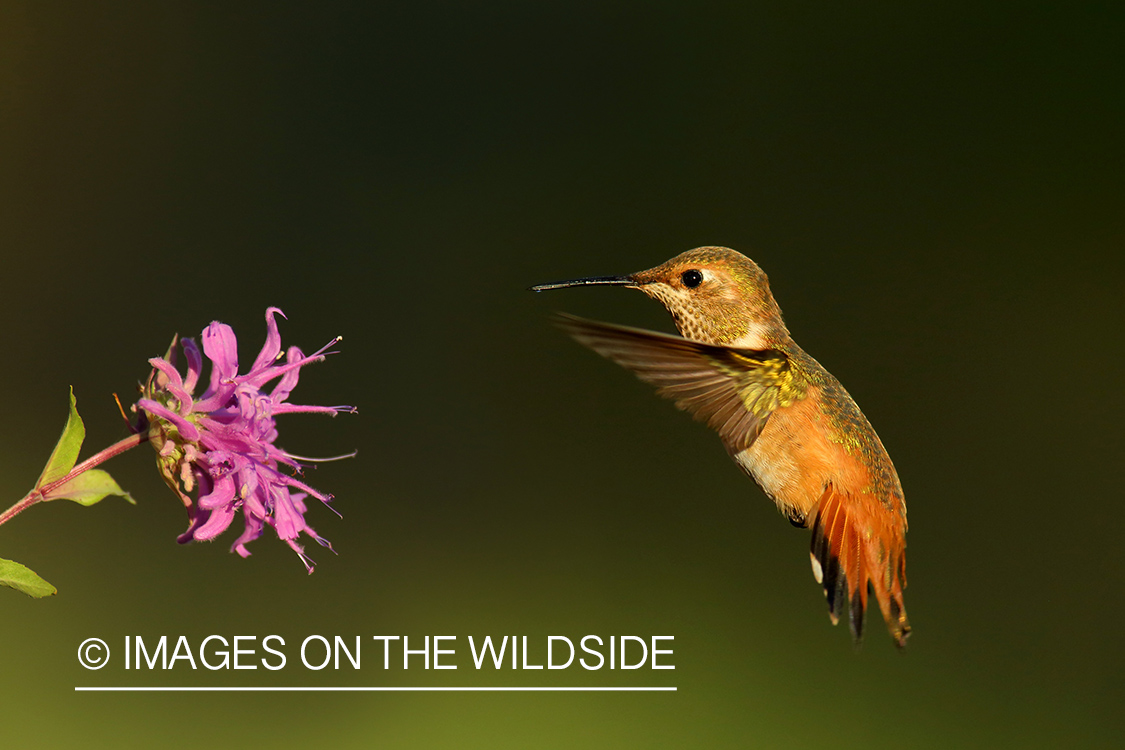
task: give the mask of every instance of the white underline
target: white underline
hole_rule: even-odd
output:
[[[416,687],[398,686],[336,686],[332,687],[312,686],[125,686],[75,686],[75,692],[635,692],[678,691],[676,686],[658,687],[608,687],[588,686],[570,687],[536,686],[523,687],[517,686]]]

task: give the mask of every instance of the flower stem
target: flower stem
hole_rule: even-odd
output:
[[[112,458],[149,440],[149,436],[146,432],[132,435],[95,454],[73,468],[66,476],[42,486],[34,489],[23,498],[0,515],[0,526],[31,506],[43,500],[45,496],[58,487],[68,482],[88,470]]]

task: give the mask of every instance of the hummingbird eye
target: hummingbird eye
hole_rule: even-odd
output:
[[[684,286],[688,288],[694,288],[699,286],[703,280],[703,275],[698,269],[690,269],[683,272],[681,276],[681,280]]]

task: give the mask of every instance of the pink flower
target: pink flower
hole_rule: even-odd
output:
[[[351,406],[301,406],[285,402],[297,383],[301,367],[324,360],[340,337],[308,357],[292,346],[281,361],[281,342],[274,314],[284,315],[277,307],[266,310],[267,340],[248,372],[239,376],[236,336],[230,326],[214,321],[202,332],[203,352],[211,362],[209,387],[197,398],[193,395],[202,373],[202,357],[193,339],[180,342],[188,364],[184,378],[175,367],[175,340],[166,357],[150,359],[153,369],[143,396],[136,404],[147,416],[150,439],[157,449],[160,472],[188,509],[190,526],[179,538],[180,543],[213,539],[227,529],[240,510],[246,526],[231,548],[244,558],[250,554],[245,545],[260,536],[267,524],[300,556],[310,574],[314,564],[296,540],[302,531],[330,550],[331,545],[305,522],[305,498],[311,496],[327,504],[332,498],[280,469],[283,464],[299,475],[305,461],[277,447],[275,416],[287,413],[356,413]],[[267,392],[265,386],[276,379],[277,383]]]

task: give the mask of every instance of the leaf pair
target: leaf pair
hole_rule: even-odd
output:
[[[31,494],[38,494],[41,501],[67,499],[84,506],[90,506],[111,495],[123,497],[132,504],[136,504],[133,498],[118,485],[107,472],[99,469],[90,469],[68,478],[75,467],[81,446],[85,437],[85,428],[76,408],[76,401],[72,388],[70,392],[70,410],[65,428]],[[0,585],[15,589],[36,598],[57,594],[57,589],[28,568],[16,562],[0,558]]]
[[[70,409],[67,423],[35,487],[41,494],[44,501],[67,499],[88,507],[111,495],[123,497],[131,504],[135,504],[133,498],[118,485],[107,472],[99,469],[89,469],[60,484],[75,467],[80,449],[85,437],[84,424],[76,409],[76,400],[71,387],[70,396]]]

